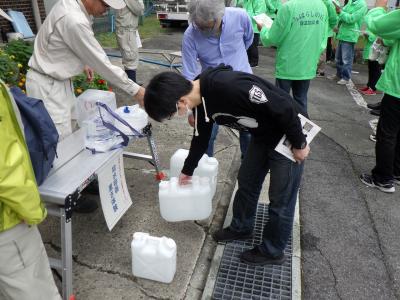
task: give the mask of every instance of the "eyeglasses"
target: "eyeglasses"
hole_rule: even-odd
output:
[[[176,112],[171,113],[167,119],[167,120],[171,120],[175,114],[179,115],[179,109],[177,101],[176,103]]]
[[[195,22],[192,23],[194,28],[200,31],[205,32],[213,32],[215,29],[217,22],[217,21],[215,18],[213,21],[213,25],[211,27],[206,25],[200,25]]]

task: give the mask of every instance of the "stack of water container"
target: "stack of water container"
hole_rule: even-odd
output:
[[[170,163],[170,180],[160,182],[159,187],[159,199],[161,216],[167,221],[172,222],[188,220],[200,220],[208,218],[212,210],[212,199],[216,191],[218,168],[218,162],[215,158],[204,155],[199,162],[198,166],[195,170],[193,175],[191,184],[181,186],[178,182],[178,178],[180,174],[189,151],[179,148],[171,158]]]
[[[197,220],[206,219],[211,214],[212,208],[212,199],[216,191],[218,168],[218,162],[215,158],[204,155],[199,162],[198,167],[195,169],[191,184],[183,186],[178,185],[178,177],[180,174],[185,160],[188,155],[189,151],[179,148],[171,158],[170,163],[170,180],[160,182],[159,187],[159,198],[161,215],[166,221],[173,222],[188,220]],[[174,241],[165,237],[152,237],[145,233],[134,233],[133,240],[131,245],[132,253],[132,270],[134,276],[140,277],[167,283],[172,282],[176,269],[176,245]]]

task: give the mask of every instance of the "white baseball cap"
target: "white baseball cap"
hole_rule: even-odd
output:
[[[101,0],[103,1],[111,7],[111,8],[116,9],[121,9],[125,7],[126,5],[125,1],[123,0]]]
[[[4,17],[6,19],[11,22],[12,22],[12,20],[0,7],[0,16]]]

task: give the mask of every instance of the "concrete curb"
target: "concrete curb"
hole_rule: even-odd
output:
[[[301,252],[300,231],[300,210],[299,208],[300,204],[299,199],[299,195],[298,195],[292,232],[292,300],[302,300],[301,277]]]

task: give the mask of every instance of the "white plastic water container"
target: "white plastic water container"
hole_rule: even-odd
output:
[[[113,112],[116,108],[116,101],[115,94],[112,92],[100,90],[88,89],[81,94],[77,99],[77,119],[79,126],[84,128],[85,132],[85,147],[89,149],[94,150],[97,152],[105,152],[111,149],[116,142],[116,136],[114,132],[104,126],[101,117],[100,119],[99,107],[95,104],[98,102],[105,103]],[[111,124],[115,124],[115,119],[107,112],[102,108],[100,108],[103,119]]]
[[[83,122],[86,120],[92,119],[99,115],[98,112],[98,107],[96,106],[96,102],[100,102],[106,104],[113,111],[115,111],[117,107],[116,104],[116,98],[114,93],[109,91],[98,90],[92,89],[87,89],[82,94],[77,97],[77,111],[76,109],[78,125],[81,127],[83,126]],[[103,116],[109,117],[108,113],[104,112]]]
[[[125,106],[117,108],[115,111],[116,114],[129,123],[129,125],[135,129],[139,132],[142,132],[142,130],[148,123],[148,117],[147,113],[136,104],[132,106]],[[133,133],[128,127],[117,121],[116,120],[115,126],[120,130],[127,135],[133,135]]]
[[[166,283],[172,282],[176,271],[176,259],[177,249],[175,241],[164,236],[162,237],[154,237],[149,235],[148,233],[137,232],[134,233],[131,245],[132,257],[132,269],[133,275],[139,277]]]
[[[108,129],[104,126],[102,121],[100,117],[95,117],[88,120],[83,121],[83,127],[85,131],[85,135],[84,142],[86,148],[96,152],[105,152],[109,150],[117,143],[117,139],[115,134],[112,130]]]
[[[208,155],[204,154],[200,160],[197,167],[194,171],[193,175],[201,177],[208,177],[212,186],[212,190],[213,192],[212,197],[214,196],[216,189],[217,184],[218,166],[219,164],[217,159],[213,157],[209,157]],[[189,150],[183,149],[178,149],[173,155],[170,160],[170,177],[179,177],[184,164],[184,162],[188,155]]]
[[[189,220],[202,220],[207,218],[210,216],[212,209],[212,190],[208,177],[202,177],[192,176],[192,183],[187,185],[178,185],[178,178],[173,177],[168,181],[161,181],[159,184],[159,195],[160,211],[161,215],[166,221],[173,222]]]

